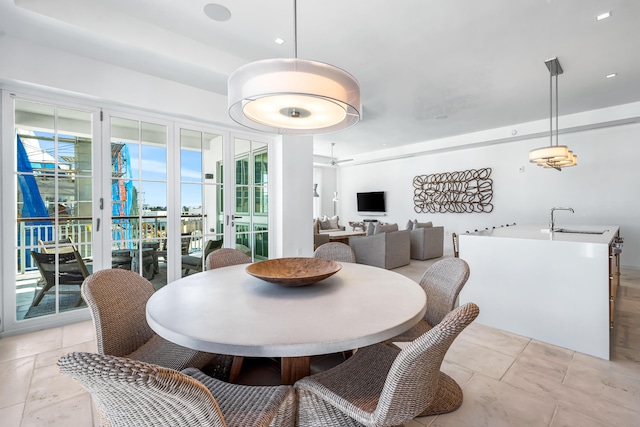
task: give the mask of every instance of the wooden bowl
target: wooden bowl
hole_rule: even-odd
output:
[[[329,260],[317,258],[283,258],[267,260],[251,264],[245,268],[247,273],[253,276],[269,282],[285,286],[303,286],[312,284],[327,278],[338,272],[343,267],[339,263]]]

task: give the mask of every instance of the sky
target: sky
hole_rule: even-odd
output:
[[[167,156],[165,147],[146,145],[141,146],[136,143],[126,143],[129,149],[131,176],[136,181],[134,185],[140,190],[144,205],[166,207],[167,165]],[[181,198],[181,206],[198,207],[202,206],[202,189],[200,184],[202,179],[202,155],[199,151],[181,150]],[[53,157],[54,153],[54,141],[37,140],[41,149]],[[59,143],[59,156],[69,156],[74,154],[69,151],[71,144]],[[53,137],[52,133],[34,132],[37,136]],[[60,138],[72,138],[72,136],[64,135],[59,135]],[[60,159],[61,163],[65,161]]]

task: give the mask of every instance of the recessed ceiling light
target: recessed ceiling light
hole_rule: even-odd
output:
[[[612,16],[612,12],[610,10],[609,12],[603,13],[597,16],[596,19],[598,21],[600,21],[608,18]]]
[[[613,73],[606,75],[606,78],[612,78],[617,76],[617,73]]]
[[[211,3],[204,6],[203,10],[206,16],[213,20],[217,21],[222,22],[229,20],[231,16],[231,13],[229,9],[222,5],[213,3]]]
[[[276,44],[282,45],[285,41],[284,39],[280,38],[276,38],[275,41]]]

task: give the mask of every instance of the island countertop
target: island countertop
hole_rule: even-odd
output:
[[[494,237],[520,239],[540,240],[566,242],[608,244],[614,239],[619,228],[618,226],[606,225],[570,225],[555,228],[560,228],[573,231],[584,231],[588,232],[601,231],[605,232],[601,234],[588,234],[560,232],[548,232],[548,225],[516,225],[512,226],[481,230],[474,232],[463,234],[466,236],[473,236]]]

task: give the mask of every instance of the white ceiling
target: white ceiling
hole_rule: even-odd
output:
[[[401,0],[298,0],[298,57],[330,63],[351,73],[360,81],[364,120],[347,131],[315,137],[315,152],[328,155],[333,141],[338,159],[356,154],[542,119],[549,116],[549,73],[543,62],[557,55],[565,72],[560,78],[560,115],[640,101],[640,0]],[[218,0],[232,12],[230,21],[216,22],[203,15],[204,0],[0,0],[0,34],[31,41],[226,95],[226,78],[239,66],[259,59],[293,56],[293,0]],[[606,11],[613,11],[613,17],[597,23],[595,16]],[[281,46],[273,42],[278,36],[287,41]],[[604,78],[608,73],[619,73],[614,79]]]

